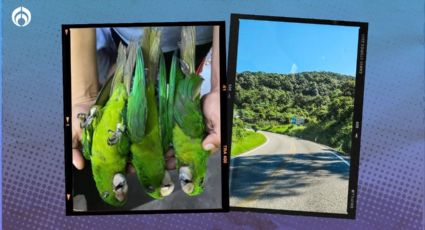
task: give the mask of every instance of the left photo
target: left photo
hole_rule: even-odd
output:
[[[221,106],[220,87],[222,72],[220,65],[225,56],[220,50],[223,45],[220,33],[224,28],[224,21],[203,23],[179,23],[99,25],[66,25],[62,26],[63,38],[65,139],[66,192],[67,214],[137,213],[156,212],[224,211],[228,199],[222,197],[225,182],[222,176],[227,173],[222,164]]]

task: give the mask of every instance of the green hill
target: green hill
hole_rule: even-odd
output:
[[[255,130],[264,130],[296,136],[330,146],[342,152],[349,153],[351,145],[351,135],[354,101],[355,77],[329,72],[305,72],[294,74],[282,74],[259,72],[242,72],[236,76],[236,92],[234,116],[234,130],[233,134],[243,136],[245,128],[251,128]],[[302,124],[291,124],[295,121]]]

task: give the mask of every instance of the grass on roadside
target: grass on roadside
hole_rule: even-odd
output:
[[[267,139],[263,134],[252,131],[247,131],[243,138],[234,138],[232,141],[231,152],[231,156],[236,156],[243,153],[253,149],[261,145],[266,142]]]
[[[305,130],[305,126],[300,126],[292,124],[285,124],[283,125],[275,125],[268,128],[267,131],[269,131],[275,133],[285,134],[289,134],[289,135],[295,132],[298,132],[303,130],[304,128]]]

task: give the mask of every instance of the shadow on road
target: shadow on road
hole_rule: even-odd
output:
[[[253,194],[253,190],[257,190],[260,188],[265,188],[264,193],[267,193],[267,196],[261,196],[261,199],[281,197],[284,196],[295,196],[299,195],[299,188],[306,187],[312,182],[311,178],[337,176],[337,179],[349,181],[349,167],[344,163],[327,152],[320,152],[318,153],[299,153],[290,155],[286,154],[260,155],[248,156],[240,157],[232,159],[232,175],[230,189],[232,197],[241,198],[246,198]]]

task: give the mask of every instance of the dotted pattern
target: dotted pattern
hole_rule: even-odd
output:
[[[67,2],[49,1],[40,2],[27,1],[23,3],[32,13],[32,20],[28,27],[22,28],[15,27],[10,20],[11,11],[22,3],[6,2],[2,5],[3,29],[3,143],[2,147],[3,181],[3,228],[8,229],[120,229],[144,228],[151,229],[165,228],[182,229],[201,228],[216,229],[227,227],[234,229],[261,229],[265,227],[279,229],[423,229],[425,123],[424,110],[425,106],[424,57],[424,6],[422,1],[370,1],[328,0],[319,2],[306,0],[287,2],[272,0],[266,2],[259,0],[245,1],[205,0],[201,1],[189,0],[173,4],[168,1],[137,1],[105,3],[101,1],[88,2],[80,0]],[[369,28],[359,181],[357,215],[356,220],[294,216],[274,214],[233,212],[229,213],[96,216],[65,217],[62,77],[61,24],[127,22],[217,20],[226,20],[226,31],[229,35],[229,19],[232,12],[240,13],[369,22]]]

